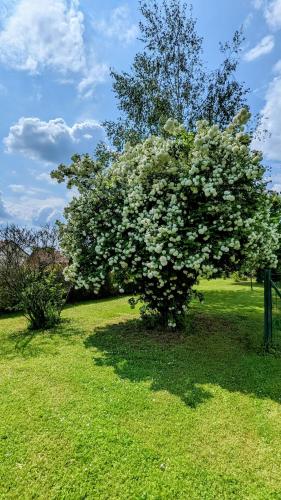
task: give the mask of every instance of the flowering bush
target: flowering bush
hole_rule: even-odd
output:
[[[270,201],[263,178],[264,168],[261,164],[261,154],[250,149],[250,137],[245,132],[244,128],[250,114],[244,108],[227,128],[221,131],[216,125],[210,126],[204,121],[198,122],[196,133],[190,133],[174,120],[167,120],[163,137],[153,136],[133,147],[129,146],[110,168],[96,168],[89,188],[80,190],[80,196],[73,199],[66,211],[66,224],[61,227],[62,245],[71,263],[66,272],[68,279],[75,280],[77,287],[93,287],[98,292],[108,272],[113,272],[121,293],[129,282],[135,293],[143,302],[142,314],[157,314],[164,326],[177,327],[192,296],[194,286],[200,277],[213,277],[239,269],[241,264],[274,266],[276,262],[275,252],[278,242],[276,227],[270,220]]]

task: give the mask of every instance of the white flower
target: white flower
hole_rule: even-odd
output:
[[[168,261],[167,263],[167,259],[166,257],[162,255],[160,258],[160,262],[163,267],[167,265]]]
[[[158,244],[155,248],[155,250],[157,253],[161,253],[162,251],[163,245],[162,244]]]

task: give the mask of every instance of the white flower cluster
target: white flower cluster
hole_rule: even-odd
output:
[[[193,287],[201,276],[211,277],[234,270],[247,261],[253,265],[276,265],[275,253],[278,243],[277,229],[270,221],[270,203],[263,180],[264,171],[259,153],[250,151],[248,135],[244,133],[244,124],[249,117],[247,111],[241,110],[227,129],[221,131],[217,125],[210,126],[204,121],[199,122],[196,133],[192,135],[174,120],[169,120],[164,129],[172,135],[168,138],[153,136],[134,147],[129,146],[112,167],[99,175],[93,188],[71,202],[66,214],[67,222],[63,230],[63,246],[71,261],[67,273],[68,279],[75,280],[78,287],[92,287],[98,292],[108,273],[112,273],[122,293],[129,283],[151,311],[158,313],[166,326],[176,327],[191,297]]]

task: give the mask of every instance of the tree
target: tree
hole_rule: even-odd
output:
[[[269,191],[269,195],[271,200],[271,204],[270,211],[271,220],[276,226],[278,231],[279,237],[279,244],[278,248],[276,252],[277,260],[277,268],[274,274],[274,280],[280,283],[281,279],[281,248],[280,244],[281,238],[281,194],[274,191]],[[248,269],[244,270],[245,273],[250,274],[252,270],[252,272],[256,277],[257,283],[262,283],[264,279],[264,267],[256,266],[253,271],[253,266],[250,270]]]
[[[151,134],[158,134],[169,117],[174,118],[191,130],[195,128],[195,124],[198,119],[206,119],[212,124],[216,123],[223,127],[227,126],[239,110],[243,107],[248,90],[235,77],[242,43],[244,39],[240,30],[235,32],[231,43],[221,44],[220,49],[223,56],[222,64],[214,71],[207,70],[202,61],[202,39],[196,32],[196,21],[193,16],[192,9],[180,0],[145,1],[141,0],[140,5],[141,20],[140,25],[140,38],[144,45],[144,50],[136,54],[130,72],[111,71],[115,96],[122,116],[116,122],[108,121],[104,123],[109,137],[116,148],[122,150],[125,142],[136,143]]]
[[[57,230],[52,227],[45,227],[38,231],[18,227],[12,224],[0,229],[0,308],[11,310],[22,310],[29,322],[32,329],[51,327],[59,321],[61,311],[65,301],[67,290],[62,271],[66,264],[57,248],[58,242]]]
[[[253,261],[272,266],[276,264],[275,250],[279,244],[276,225],[270,219],[270,200],[263,180],[264,168],[261,164],[261,154],[250,149],[250,137],[244,129],[250,113],[244,109],[238,114],[227,128],[221,129],[216,125],[211,126],[205,121],[200,121],[194,133],[189,131],[170,118],[164,127],[166,136],[152,136],[136,145],[127,147],[109,169],[100,165],[87,188],[76,176],[77,185],[80,189],[80,196],[75,197],[66,209],[66,223],[61,225],[61,244],[71,263],[66,272],[68,279],[75,281],[78,287],[94,287],[97,294],[109,271],[113,274],[121,293],[129,282],[134,292],[133,305],[138,298],[143,302],[142,313],[152,315],[160,320],[163,326],[174,328],[180,325],[185,310],[193,294],[193,287],[201,276],[214,277],[239,269],[242,263]],[[68,173],[60,171],[61,179],[68,180]]]

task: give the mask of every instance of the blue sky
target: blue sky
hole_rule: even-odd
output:
[[[61,216],[63,208],[72,195],[64,186],[53,183],[48,174],[60,161],[67,162],[74,152],[92,152],[97,142],[105,137],[100,123],[105,119],[112,119],[118,115],[109,77],[109,68],[113,67],[118,70],[127,69],[140,45],[138,39],[138,1],[104,0],[0,0],[0,102],[1,110],[0,133],[0,223],[13,222],[28,225],[39,225],[52,221]],[[243,24],[246,38],[238,76],[252,89],[249,98],[252,111],[263,113],[261,129],[267,128],[270,133],[263,142],[254,145],[263,150],[266,164],[272,166],[272,180],[275,189],[281,190],[281,172],[279,167],[281,160],[281,0],[193,0],[194,13],[198,20],[198,31],[204,37],[205,61],[212,68],[219,63],[218,42],[230,39],[233,32]]]

